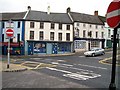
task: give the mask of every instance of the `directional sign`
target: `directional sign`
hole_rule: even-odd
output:
[[[8,29],[6,30],[6,34],[8,37],[12,37],[14,35],[14,31],[12,29]]]
[[[118,26],[120,22],[120,0],[113,0],[110,4],[107,11],[107,18],[106,16],[107,20],[107,24],[112,28],[114,28]]]

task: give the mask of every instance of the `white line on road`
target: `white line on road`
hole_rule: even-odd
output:
[[[93,73],[85,72],[81,72],[73,73],[69,71],[59,69],[47,67],[46,68],[50,70],[66,73],[62,75],[65,77],[67,77],[78,80],[87,80],[88,79],[100,77],[101,75]]]
[[[78,64],[78,65],[88,67],[101,69],[107,70],[107,68],[99,67],[87,65],[82,64]]]

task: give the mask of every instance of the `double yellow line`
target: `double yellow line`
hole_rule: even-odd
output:
[[[105,64],[108,65],[112,65],[110,63],[106,63],[107,60],[111,60],[112,58],[111,56],[110,58],[106,58],[102,60],[99,61],[99,63]],[[120,66],[119,64],[116,64],[116,66]],[[118,58],[120,55],[117,55]]]

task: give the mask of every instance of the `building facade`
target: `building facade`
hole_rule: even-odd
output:
[[[24,55],[24,44],[23,46],[24,42],[24,22],[23,18],[26,12],[21,12],[19,13],[2,13],[2,20],[0,20],[1,24],[1,33],[2,41],[1,39],[2,53],[3,55],[7,55],[8,44],[8,40],[9,40],[6,34],[6,30],[10,28],[14,30],[14,36],[10,38],[10,54],[14,55],[18,54],[19,55]]]
[[[68,8],[67,11],[68,14],[71,18],[74,24],[74,48],[76,52],[79,51],[84,51],[89,50],[95,47],[104,48],[105,36],[104,38],[105,33],[104,28],[104,23],[97,17],[99,16],[84,14],[75,12],[71,12],[70,8]]]
[[[45,54],[53,54],[68,53],[73,52],[73,26],[72,22],[69,17],[66,13],[55,13],[36,11],[29,9],[28,15],[26,16],[25,21],[25,54],[28,55]]]

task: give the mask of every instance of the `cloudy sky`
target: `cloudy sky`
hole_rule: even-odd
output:
[[[25,11],[27,10],[27,6],[31,6],[32,11],[33,10],[44,11],[46,12],[47,10],[47,6],[50,5],[50,11],[53,12],[64,12],[62,13],[66,12],[66,8],[69,7],[71,7],[71,11],[76,12],[84,13],[89,14],[90,14],[92,15],[96,9],[97,10],[99,11],[99,15],[105,15],[108,7],[110,3],[113,0],[0,0],[0,13],[3,12],[18,12]]]

